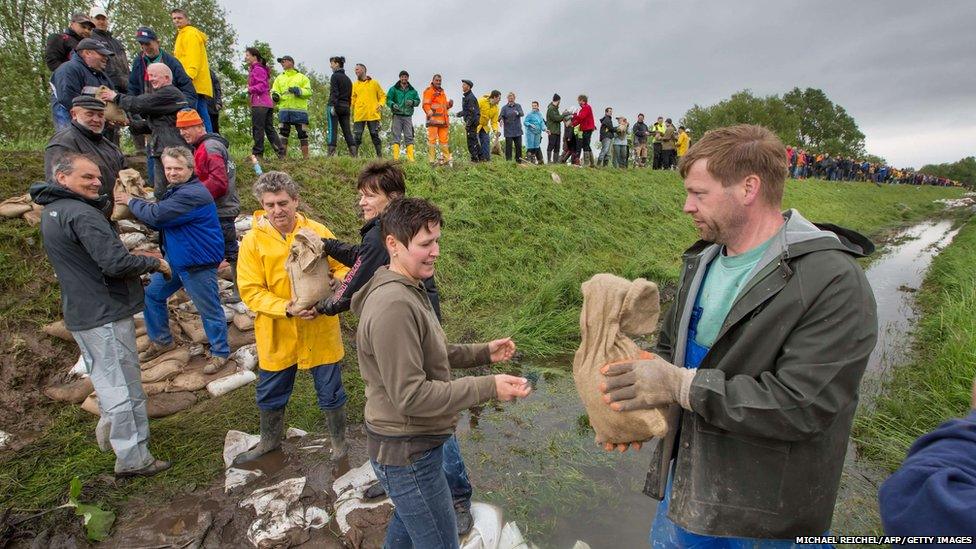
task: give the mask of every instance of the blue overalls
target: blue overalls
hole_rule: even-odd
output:
[[[663,501],[658,506],[649,537],[650,546],[656,549],[675,548],[743,549],[783,549],[800,547],[791,540],[763,539],[723,537],[696,534],[684,529],[673,522],[667,516],[671,497],[674,461],[672,461]],[[684,368],[697,369],[704,359],[710,348],[701,345],[696,342],[698,324],[703,314],[703,308],[699,305],[700,289],[689,323],[684,364]],[[804,544],[802,548],[833,548],[828,544]]]

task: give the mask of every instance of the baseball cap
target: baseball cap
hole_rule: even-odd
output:
[[[81,40],[75,48],[75,51],[92,50],[106,56],[115,56],[114,52],[105,47],[103,43],[91,38],[86,38]]]
[[[192,109],[185,109],[177,112],[176,127],[179,128],[183,128],[192,127],[205,124],[196,110]]]
[[[293,57],[289,55],[286,55],[279,58],[277,58],[277,62],[280,63],[286,60],[291,62],[294,63],[294,61]]]
[[[94,27],[94,23],[89,16],[80,12],[72,14],[70,21],[72,23],[85,23]]]
[[[81,107],[89,110],[104,111],[105,109],[105,103],[94,96],[88,95],[79,95],[72,99],[72,107]]]
[[[97,6],[93,6],[90,10],[88,14],[90,18],[95,18],[100,16],[107,17],[107,12],[103,7]]]
[[[158,38],[156,34],[152,28],[143,26],[137,29],[135,38],[139,43],[143,44],[158,40]]]

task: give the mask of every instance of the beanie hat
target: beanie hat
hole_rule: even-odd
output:
[[[561,98],[558,93],[555,93],[553,96],[552,101],[559,101]]]
[[[186,128],[204,124],[202,119],[195,109],[185,109],[177,112],[176,127],[179,128]]]

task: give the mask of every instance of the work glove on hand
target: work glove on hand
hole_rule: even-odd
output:
[[[615,411],[643,410],[675,403],[680,404],[684,409],[691,410],[690,399],[690,389],[696,370],[677,367],[656,356],[652,359],[606,364],[601,369],[607,380],[600,385],[600,389],[604,394],[604,401]]]
[[[296,86],[288,87],[288,91],[297,97],[301,97],[302,93],[300,88]]]

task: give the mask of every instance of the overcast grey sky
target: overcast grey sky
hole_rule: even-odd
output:
[[[906,1],[645,1],[530,1],[517,4],[442,0],[435,3],[382,0],[363,2],[308,0],[222,0],[238,33],[241,48],[257,39],[269,42],[276,56],[291,54],[299,62],[328,75],[328,56],[345,55],[350,76],[353,63],[362,62],[385,88],[392,84],[401,68],[410,71],[413,85],[421,92],[435,71],[443,74],[448,94],[459,103],[461,78],[473,79],[478,96],[494,88],[515,92],[526,110],[533,99],[546,106],[554,91],[573,102],[578,93],[587,93],[596,111],[610,106],[633,121],[638,112],[680,118],[693,104],[710,105],[746,87],[758,94],[783,93],[795,86],[822,88],[832,100],[846,108],[866,135],[867,149],[900,167],[954,161],[976,152],[976,2],[965,0],[928,2]]]

